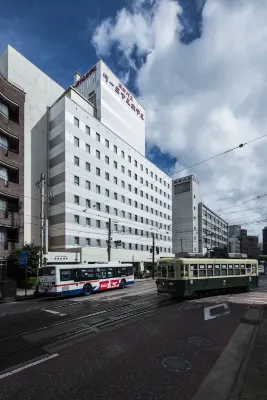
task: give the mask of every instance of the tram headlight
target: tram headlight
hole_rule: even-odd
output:
[[[169,282],[169,286],[174,286],[174,283],[173,282]]]

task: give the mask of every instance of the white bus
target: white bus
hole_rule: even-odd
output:
[[[109,263],[84,265],[80,264],[51,265],[43,267],[39,269],[39,279],[40,283],[37,291],[40,296],[66,296],[82,294],[86,296],[90,295],[95,292],[102,291],[109,289],[120,288],[124,288],[129,285],[134,284],[134,274],[132,264],[113,263]]]

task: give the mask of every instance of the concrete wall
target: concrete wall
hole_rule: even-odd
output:
[[[47,109],[65,90],[13,48],[9,45],[6,52],[4,52],[0,59],[0,65],[6,65],[8,59],[8,78],[16,84],[23,88],[26,94],[25,101],[25,106],[24,145],[25,155],[24,176],[25,174],[24,187],[25,196],[24,203],[25,226],[24,229],[24,240],[28,242],[33,241],[39,244],[40,236],[40,226],[39,222],[40,208],[40,197],[39,190],[36,186],[37,180],[38,182],[43,171],[47,177],[48,166],[47,162],[48,158],[48,150]]]

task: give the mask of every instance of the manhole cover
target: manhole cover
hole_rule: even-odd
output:
[[[191,369],[191,365],[188,361],[181,358],[175,357],[165,357],[167,358],[163,359],[162,364],[166,369],[176,372],[185,372],[190,370]]]
[[[197,346],[204,347],[210,346],[212,344],[211,341],[205,338],[199,337],[191,337],[187,340],[192,344],[193,344]]]

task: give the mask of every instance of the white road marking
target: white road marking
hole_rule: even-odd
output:
[[[57,311],[47,309],[43,309],[43,311],[53,314],[55,314],[61,316],[65,316],[66,314],[61,313]]]
[[[204,310],[204,320],[208,320],[216,318],[221,316],[226,315],[230,313],[228,305],[225,302],[224,304],[214,305],[215,306],[205,307]],[[210,314],[210,311],[213,309],[219,308],[223,307],[224,307],[224,312],[213,315]]]
[[[21,371],[44,362],[56,357],[60,354],[57,353],[55,353],[51,355],[43,358],[36,361],[23,366],[6,373],[0,375],[0,380],[17,373]]]

